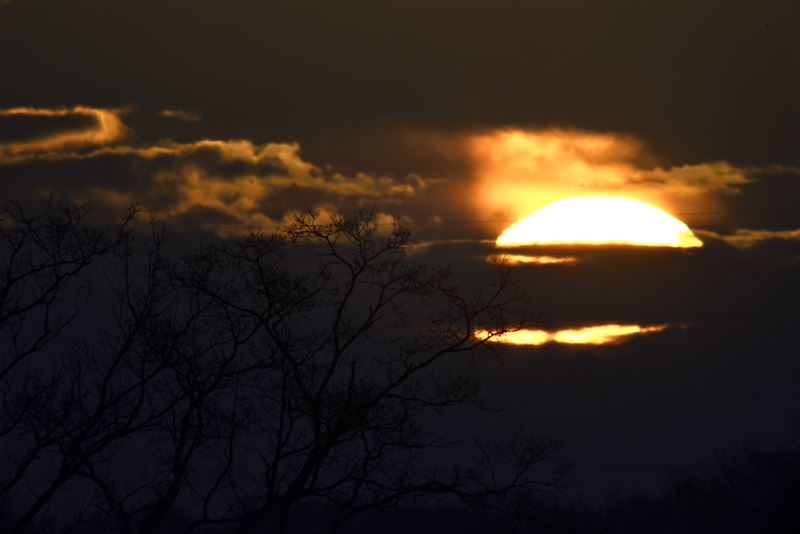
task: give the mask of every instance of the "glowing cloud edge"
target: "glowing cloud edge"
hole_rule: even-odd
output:
[[[660,332],[674,325],[670,324],[663,324],[644,326],[632,324],[606,324],[592,326],[551,331],[535,329],[524,329],[502,333],[493,333],[487,330],[478,329],[472,333],[475,338],[489,342],[513,345],[532,346],[539,346],[549,343],[589,345],[601,345],[619,343],[625,341],[628,337],[639,334]]]
[[[573,265],[577,263],[578,259],[572,256],[527,255],[525,254],[509,254],[503,253],[501,254],[491,254],[486,257],[486,261],[490,263],[501,263],[507,265],[525,265],[529,264],[542,265]]]

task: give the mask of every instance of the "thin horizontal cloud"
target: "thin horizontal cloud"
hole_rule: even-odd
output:
[[[175,109],[164,109],[159,111],[159,115],[164,117],[178,120],[186,122],[198,122],[201,120],[200,115],[194,112],[185,110]]]
[[[170,141],[144,146],[117,146],[100,148],[87,153],[77,152],[65,152],[42,155],[40,159],[52,161],[83,160],[117,156],[148,160],[159,160],[164,168],[175,162],[185,169],[193,167],[194,176],[187,182],[198,182],[197,173],[204,173],[206,165],[229,165],[224,176],[215,177],[222,181],[233,181],[240,175],[270,175],[269,186],[285,186],[294,185],[321,189],[343,194],[373,196],[402,194],[411,195],[417,189],[425,187],[426,181],[417,175],[409,175],[401,180],[360,172],[348,175],[320,167],[302,159],[299,143],[269,143],[258,145],[248,140],[224,140],[205,139],[189,143],[178,143]]]
[[[530,255],[520,254],[491,254],[486,257],[487,262],[514,266],[519,265],[575,265],[579,260],[573,256]]]
[[[492,239],[456,238],[449,239],[433,239],[418,241],[412,244],[411,249],[412,252],[421,252],[436,247],[454,245],[470,245],[489,246],[493,247],[496,242]],[[425,228],[433,226],[439,226],[442,222],[425,224],[420,224],[409,218],[404,218],[402,222],[407,225],[417,227]]]
[[[800,167],[791,165],[773,164],[768,165],[756,166],[751,166],[745,167],[749,172],[755,174],[785,174],[800,175]]]
[[[91,119],[90,126],[80,129],[55,132],[33,139],[11,140],[0,145],[0,162],[12,163],[29,158],[34,158],[42,153],[59,152],[65,149],[76,149],[89,146],[107,145],[119,141],[129,132],[121,119],[128,110],[121,108],[97,108],[86,106],[73,106],[75,107],[53,108],[18,107],[0,110],[0,117],[31,118],[51,118],[56,119],[71,116],[82,116]]]
[[[665,331],[668,327],[676,325],[665,324],[645,326],[632,324],[609,324],[551,331],[536,329],[524,329],[502,333],[497,333],[484,330],[476,330],[473,335],[479,339],[484,339],[489,342],[513,345],[540,346],[549,343],[586,345],[602,345],[619,343],[625,341],[629,336]]]
[[[758,245],[766,241],[775,240],[791,240],[800,241],[800,228],[796,229],[774,230],[738,229],[732,234],[722,234],[715,232],[701,229],[698,233],[704,236],[723,241],[737,248],[750,248]]]

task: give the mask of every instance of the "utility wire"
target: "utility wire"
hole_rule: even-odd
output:
[[[520,218],[512,219],[508,218],[500,219],[453,219],[438,221],[420,222],[422,221],[401,221],[402,225],[413,226],[434,226],[482,224],[503,223],[510,223],[517,222]],[[697,211],[689,212],[682,212],[670,213],[675,216],[738,214],[774,213],[795,214],[800,215],[800,210],[796,209],[782,208],[766,208],[762,209],[734,210]],[[262,224],[204,223],[189,224],[181,223],[177,227],[209,229],[222,228],[269,228],[270,226]],[[387,223],[376,222],[375,224],[379,226],[390,226],[395,223]]]
[[[587,404],[610,403],[621,404],[631,408],[636,408],[643,402],[654,403],[663,402],[720,400],[734,398],[742,399],[783,398],[789,398],[800,397],[800,385],[793,387],[734,388],[709,391],[663,390],[647,394],[630,394],[610,392],[603,392],[568,395],[539,396],[526,399],[515,398],[495,399],[494,405],[500,408],[504,406],[518,408],[534,406],[576,404]]]

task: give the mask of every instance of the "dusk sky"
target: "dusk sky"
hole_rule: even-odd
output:
[[[503,359],[478,362],[484,397],[499,413],[455,411],[442,424],[462,433],[503,434],[521,426],[565,440],[564,458],[575,463],[571,490],[595,500],[616,489],[655,491],[668,470],[707,466],[717,451],[732,451],[746,443],[770,448],[796,440],[800,403],[800,15],[797,2],[468,2],[464,1],[374,2],[67,2],[14,0],[0,3],[0,200],[40,206],[48,200],[92,206],[97,222],[110,224],[133,203],[163,220],[179,246],[230,239],[252,228],[274,231],[308,208],[326,216],[371,207],[386,228],[398,216],[417,240],[410,257],[434,265],[449,265],[462,285],[478,287],[488,279],[494,261],[506,261],[537,322],[523,337],[501,336],[490,341]]]

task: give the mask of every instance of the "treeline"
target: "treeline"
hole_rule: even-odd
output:
[[[660,492],[618,496],[601,504],[589,505],[566,494],[541,496],[532,499],[511,513],[470,506],[451,500],[434,499],[426,503],[369,512],[342,528],[343,533],[428,534],[447,532],[470,534],[725,534],[797,533],[800,529],[800,449],[792,447],[769,451],[746,449],[735,455],[720,456],[714,466],[702,472],[675,473]],[[296,533],[327,533],[327,522],[333,510],[324,506],[299,506],[291,515],[286,531]],[[170,526],[175,532],[182,531],[189,523],[177,516],[172,516]],[[210,529],[214,532],[230,532],[229,528]],[[97,526],[95,532],[102,532],[102,526]]]
[[[617,496],[598,505],[590,505],[563,495],[538,498],[514,517],[473,509],[445,505],[374,515],[347,532],[380,532],[390,534],[447,532],[513,534],[726,534],[800,533],[800,447],[792,446],[769,451],[745,449],[737,454],[719,456],[716,464],[703,471],[673,473],[660,492]]]

